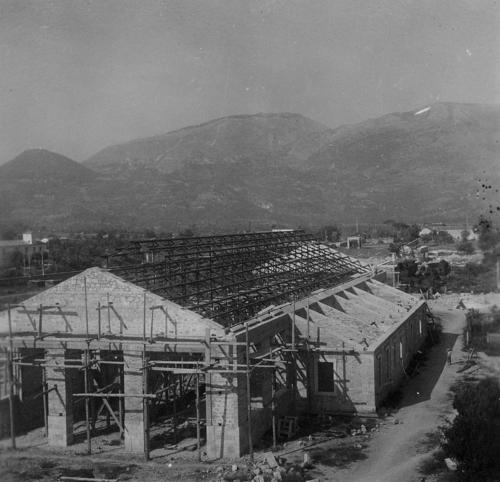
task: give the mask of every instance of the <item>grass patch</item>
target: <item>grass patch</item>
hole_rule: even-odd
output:
[[[445,455],[443,449],[438,449],[431,453],[426,457],[422,461],[418,468],[419,473],[426,476],[438,474],[444,471],[445,465],[444,461]]]

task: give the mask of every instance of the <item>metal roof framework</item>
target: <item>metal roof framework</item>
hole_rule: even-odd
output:
[[[298,230],[195,237],[141,240],[133,241],[125,248],[117,251],[108,257],[108,269],[119,276],[226,326],[231,326],[246,320],[273,304],[279,304],[303,297],[318,289],[341,283],[355,275],[367,273],[368,269],[356,260],[314,240],[313,236]]]

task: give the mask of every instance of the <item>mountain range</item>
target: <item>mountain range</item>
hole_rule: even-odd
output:
[[[42,149],[26,151],[0,167],[0,226],[15,220],[33,228],[59,231],[109,229],[154,229],[175,231],[195,225],[202,232],[252,228],[266,229],[272,226],[314,226],[335,222],[380,222],[390,219],[412,222],[455,221],[498,208],[500,179],[500,105],[437,103],[412,112],[394,113],[359,123],[333,129],[298,114],[286,113],[230,116],[164,134],[107,147],[81,163]]]

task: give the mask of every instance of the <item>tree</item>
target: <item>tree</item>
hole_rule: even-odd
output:
[[[457,244],[457,251],[461,253],[469,255],[474,253],[474,248],[473,244],[469,241],[462,241]]]
[[[499,243],[500,245],[500,233],[494,229],[492,221],[484,216],[480,216],[479,220],[476,226],[475,225],[475,230],[478,234],[478,246],[483,252],[487,251],[494,250]]]
[[[389,252],[391,253],[395,253],[397,257],[398,256],[399,256],[401,248],[401,244],[399,243],[390,243],[388,247]]]
[[[435,234],[434,240],[439,244],[452,244],[454,243],[454,239],[447,231],[441,230]]]
[[[432,241],[434,241],[435,233],[428,233],[430,234],[425,234],[421,236],[420,237],[421,241],[425,243],[429,243]]]
[[[420,231],[420,227],[414,224],[410,225],[400,222],[386,221],[387,224],[391,224],[394,230],[395,240],[402,243],[408,243],[418,238]]]
[[[444,277],[444,276],[448,276],[451,272],[451,267],[450,263],[443,259],[441,259],[438,264],[437,271],[438,275]]]
[[[331,224],[333,225],[328,225],[324,226],[320,229],[318,233],[318,237],[322,239],[327,239],[325,240],[333,242],[337,242],[340,240],[341,234],[341,229],[335,224]]]
[[[445,438],[444,449],[448,456],[453,457],[458,463],[460,469],[467,480],[499,480],[500,474],[500,457],[498,457],[498,447],[500,447],[500,386],[496,378],[486,378],[476,384],[470,383],[466,384],[456,393],[453,405],[458,413],[452,424],[443,430]]]
[[[24,265],[24,256],[20,251],[16,250],[11,254],[10,259],[10,265],[18,269],[22,268]]]
[[[12,240],[17,238],[17,233],[14,229],[10,229],[6,228],[0,232],[0,239],[8,240]]]

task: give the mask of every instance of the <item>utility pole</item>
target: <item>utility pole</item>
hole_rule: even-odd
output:
[[[496,266],[496,277],[497,287],[497,291],[500,291],[500,255],[497,255]]]
[[[395,289],[396,286],[396,254],[394,253],[392,253],[392,284]]]
[[[9,302],[7,309],[8,309],[8,321],[9,339],[8,364],[8,371],[9,393],[9,408],[10,428],[11,444],[13,449],[16,449],[16,440],[15,435],[16,431],[15,426],[15,418],[14,395],[14,373],[13,362],[14,354],[12,325],[11,312],[11,306]]]

